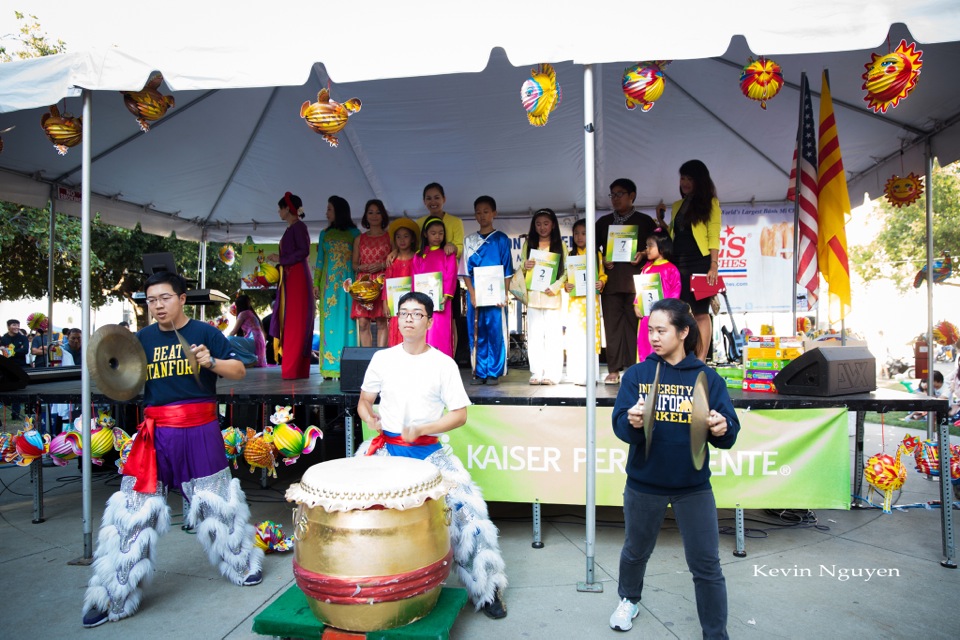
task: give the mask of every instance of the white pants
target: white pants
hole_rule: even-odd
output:
[[[587,350],[586,333],[573,322],[567,322],[565,338],[566,352],[566,382],[585,384],[587,375]],[[596,378],[600,378],[599,354],[593,353],[592,359]]]
[[[556,383],[560,382],[563,371],[563,330],[562,319],[563,315],[560,309],[539,309],[527,308],[527,325],[528,331],[527,344],[531,378],[551,380]]]

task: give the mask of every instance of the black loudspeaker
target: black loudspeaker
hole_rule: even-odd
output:
[[[876,359],[865,346],[841,346],[838,347],[815,348],[804,353],[781,370],[776,376],[773,381],[779,394],[817,396],[822,397],[862,393],[876,390]]]
[[[30,382],[26,371],[19,365],[7,358],[0,356],[0,391],[12,391],[25,388]]]
[[[346,347],[342,349],[340,367],[341,371],[340,386],[341,391],[345,393],[359,393],[368,364],[375,353],[384,348],[380,347]]]

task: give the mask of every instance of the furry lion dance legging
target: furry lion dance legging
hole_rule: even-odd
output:
[[[84,599],[83,613],[93,610],[107,611],[109,620],[114,621],[131,616],[137,611],[142,597],[141,584],[149,583],[154,573],[156,543],[170,527],[171,516],[166,501],[167,490],[158,480],[156,493],[147,494],[134,491],[135,477],[124,477],[119,491],[111,496],[105,509],[94,556],[93,571]],[[246,577],[260,571],[263,552],[254,545],[255,529],[249,522],[250,512],[238,479],[232,478],[229,468],[218,473],[183,484],[183,494],[189,505],[185,518],[186,524],[194,529],[211,563],[218,567],[222,575],[235,584],[242,585]]]
[[[502,593],[507,587],[505,567],[498,541],[498,530],[489,518],[487,507],[480,489],[473,481],[459,459],[441,449],[428,456],[425,460],[437,467],[443,477],[456,485],[446,496],[447,505],[452,514],[449,531],[458,577],[467,590],[477,610],[493,601],[498,591]],[[356,456],[365,456],[369,441],[361,445]],[[373,455],[391,455],[384,446]]]

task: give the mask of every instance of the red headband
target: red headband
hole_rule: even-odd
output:
[[[297,208],[293,206],[292,197],[292,193],[287,191],[284,195],[284,201],[286,202],[288,210],[296,215],[299,215]]]

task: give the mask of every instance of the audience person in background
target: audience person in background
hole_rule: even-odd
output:
[[[7,321],[7,333],[0,337],[0,356],[9,358],[23,369],[29,368],[27,360],[30,350],[30,343],[27,337],[21,332],[19,320],[11,319]],[[10,404],[12,420],[20,420],[22,407],[20,403]]]
[[[328,199],[326,215],[329,224],[318,237],[314,292],[320,305],[319,340],[320,372],[325,379],[340,379],[340,360],[342,349],[348,346],[357,346],[358,340],[356,324],[350,317],[352,298],[343,288],[344,281],[355,278],[352,260],[354,242],[360,233],[351,217],[350,206],[344,198],[334,195]]]
[[[245,351],[253,356],[252,360],[239,357],[247,367],[266,367],[266,345],[260,319],[252,308],[249,296],[245,294],[240,294],[235,301],[237,316],[234,327],[228,338],[235,347],[239,346]]]

